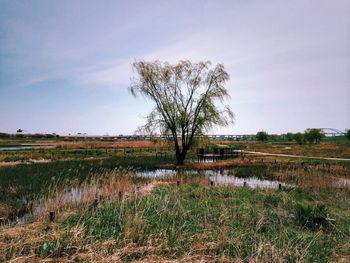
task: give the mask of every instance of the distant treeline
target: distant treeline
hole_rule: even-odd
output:
[[[25,138],[58,138],[61,136],[54,134],[40,134],[42,133],[30,134],[18,133],[14,134],[4,133],[0,133],[0,137],[4,138],[7,137]]]
[[[322,130],[318,129],[308,129],[303,132],[293,133],[289,132],[284,134],[269,134],[264,131],[260,131],[255,135],[217,135],[199,136],[202,138],[206,138],[210,140],[216,140],[251,141],[257,140],[258,141],[264,141],[279,142],[283,141],[288,142],[295,142],[299,144],[312,143],[318,143],[326,137]],[[112,136],[108,135],[100,136],[91,136],[83,134],[73,135],[64,135],[40,133],[30,134],[32,133],[20,133],[18,132],[14,134],[0,132],[0,138],[33,138],[38,139],[43,138],[70,140],[85,140],[83,139],[93,140],[159,140],[163,139],[166,140],[170,138],[169,136],[153,135],[154,136],[138,135],[122,135]],[[345,136],[350,140],[350,130],[346,130]],[[336,138],[340,137],[344,138],[344,136],[333,136],[327,138]]]
[[[256,140],[261,141],[280,141],[295,142],[299,144],[304,144],[308,143],[313,144],[317,144],[322,140],[327,137],[326,136],[321,129],[317,129],[313,128],[312,129],[308,129],[303,132],[293,133],[289,132],[285,134],[278,135],[274,134],[268,134],[267,132],[263,131],[259,131],[256,135]],[[333,136],[327,138],[343,137],[347,137],[350,141],[350,136],[349,132],[350,130],[347,130],[347,133],[343,136]]]

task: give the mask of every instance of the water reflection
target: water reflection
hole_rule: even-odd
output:
[[[135,174],[136,177],[151,178],[167,177],[171,177],[177,175],[178,171],[170,169],[155,169],[157,170],[153,170],[137,171]]]
[[[35,147],[29,146],[18,146],[14,147],[0,147],[0,151],[10,151],[23,150],[32,149]]]
[[[270,179],[263,179],[255,177],[242,178],[235,176],[234,170],[227,169],[225,170],[209,170],[199,171],[193,170],[179,171],[168,169],[156,169],[158,170],[146,171],[142,171],[136,172],[136,177],[151,178],[164,178],[171,177],[175,176],[188,175],[198,176],[203,175],[206,177],[216,185],[227,186],[242,186],[246,185],[252,188],[272,188],[276,189],[280,186],[286,186],[286,184],[282,182],[276,180]]]
[[[215,185],[230,186],[246,186],[244,185],[254,188],[276,189],[280,186],[279,185],[283,186],[287,185],[283,183],[282,182],[269,180],[260,179],[255,177],[245,178],[241,178],[233,176],[217,175],[212,175],[214,176],[209,176],[209,179],[215,183]]]
[[[335,180],[332,184],[333,187],[340,188],[349,188],[350,190],[350,179],[344,178],[335,178]]]
[[[19,217],[15,220],[9,222],[10,224],[25,223],[32,218],[45,214],[58,206],[63,207],[74,207],[86,203],[91,203],[97,197],[106,196],[117,196],[119,191],[128,192],[133,186],[132,177],[123,178],[116,174],[114,180],[107,180],[102,184],[98,184],[97,181],[86,182],[81,185],[73,186],[68,186],[62,190],[58,190],[48,197],[43,197],[30,201],[23,197],[18,201],[28,207],[28,212]],[[230,186],[241,187],[246,186],[251,188],[270,189],[279,189],[279,187],[291,186],[292,187],[298,185],[298,181],[288,180],[282,176],[278,179],[268,178],[264,176],[259,177],[259,173],[255,176],[237,176],[238,172],[233,169],[209,170],[184,170],[162,169],[155,169],[157,170],[139,171],[135,172],[134,176],[138,178],[159,179],[170,179],[175,177],[179,180],[186,177],[185,181],[194,182],[203,177],[206,184],[210,181],[215,185],[220,186]],[[303,185],[313,186],[316,182],[324,180],[328,186],[345,189],[350,187],[350,179],[332,176],[324,177],[326,176],[318,177],[312,176],[312,180],[303,182]],[[283,180],[288,183],[278,181]]]

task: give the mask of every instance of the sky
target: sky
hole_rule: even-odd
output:
[[[87,133],[93,135],[133,134],[138,126],[142,125],[154,105],[142,97],[134,98],[128,90],[132,77],[136,76],[132,69],[132,62],[139,60],[153,61],[158,60],[173,63],[186,59],[196,62],[210,60],[213,64],[222,63],[231,77],[226,85],[231,97],[227,102],[235,114],[235,122],[232,126],[214,129],[210,134],[253,134],[261,130],[271,133],[297,132],[310,128],[335,128],[343,130],[350,127],[350,0],[299,0],[291,1],[275,0],[183,1],[80,1],[76,0],[48,1],[32,1],[0,0],[0,132],[15,133],[18,128],[31,133],[40,132],[66,134]]]

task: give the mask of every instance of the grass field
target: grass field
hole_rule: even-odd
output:
[[[119,145],[113,142],[81,142],[70,142],[66,146],[57,140],[55,148],[46,148],[0,152],[0,160],[4,165],[0,169],[0,216],[3,222],[10,220],[11,224],[0,225],[0,262],[11,260],[22,262],[34,262],[42,260],[89,262],[131,261],[135,260],[158,261],[181,259],[185,261],[300,262],[350,262],[350,190],[348,186],[333,186],[337,180],[349,180],[350,162],[331,161],[310,159],[247,155],[243,158],[230,159],[212,163],[196,163],[196,150],[191,151],[188,161],[176,176],[164,178],[135,178],[135,171],[160,168],[175,169],[173,151],[169,144],[144,142],[123,142]],[[238,148],[264,152],[339,157],[348,157],[349,145],[347,141],[323,142],[319,145],[286,145],[282,143],[236,142],[218,142]],[[224,169],[237,178],[259,178],[284,182],[292,186],[279,189],[252,189],[248,187],[232,187],[211,184],[204,172]],[[15,224],[17,219],[32,212],[25,224]],[[54,211],[56,215],[54,222],[48,220],[49,211]],[[157,152],[167,152],[167,159],[156,156]],[[41,159],[48,160],[44,163],[34,163]],[[194,172],[181,174],[181,170]],[[52,144],[51,140],[44,143]]]
[[[273,142],[269,143],[257,142],[249,142],[245,144],[247,150],[258,151],[272,153],[290,154],[295,155],[312,156],[325,157],[346,158],[350,158],[350,141],[344,140],[332,142],[323,142],[319,144],[311,144],[299,145],[295,143],[287,143]]]
[[[42,219],[34,223],[14,228],[4,228],[0,230],[0,247],[3,261],[15,258],[39,259],[52,258],[62,261],[89,262],[106,261],[159,260],[157,261],[180,259],[187,261],[201,260],[230,262],[234,260],[261,262],[345,262],[349,261],[350,228],[349,191],[333,191],[329,189],[318,191],[297,188],[280,191],[262,190],[254,190],[247,188],[234,188],[216,187],[195,183],[179,185],[171,184],[158,185],[148,193],[131,195],[121,201],[117,198],[102,202],[97,209],[93,209],[90,204],[77,210],[64,213],[58,217],[56,223],[50,223],[46,220]]]
[[[173,147],[168,142],[154,141],[156,142],[146,141],[65,141],[57,139],[53,140],[45,139],[33,139],[17,138],[15,139],[0,139],[0,146],[17,145],[26,144],[37,145],[35,149],[31,149],[12,152],[13,151],[0,151],[0,166],[8,165],[12,162],[33,162],[43,160],[60,160],[90,158],[104,158],[114,156],[119,156],[132,155],[140,151],[144,155],[154,156],[157,151],[164,151],[168,152],[168,156],[173,155],[174,151]],[[215,147],[215,145],[228,145],[232,147],[249,151],[257,151],[269,153],[285,154],[309,156],[323,157],[350,158],[350,141],[343,138],[331,141],[331,138],[319,144],[309,144],[301,145],[289,142],[248,142],[216,141],[214,142],[204,141],[197,147]]]

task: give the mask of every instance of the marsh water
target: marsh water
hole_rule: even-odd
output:
[[[35,147],[31,146],[8,146],[4,147],[0,147],[0,151],[10,151],[25,150],[32,149]]]
[[[39,149],[43,148],[47,149],[50,149],[55,147],[55,145],[49,144],[16,144],[14,145],[4,145],[0,146],[0,151],[18,151],[22,150]]]
[[[242,178],[235,175],[234,169],[208,170],[199,170],[201,171],[193,170],[185,170],[159,169],[154,170],[136,172],[136,177],[150,178],[164,178],[178,176],[204,176],[216,185],[221,186],[248,186],[252,188],[273,188],[278,189],[279,185],[286,186],[286,184],[282,182],[275,180],[271,179],[259,178],[255,176]]]
[[[293,187],[297,185],[290,181],[286,181],[278,180],[266,172],[257,170],[240,171],[236,169],[232,168],[231,169],[207,170],[182,170],[166,169],[142,170],[133,172],[132,177],[136,179],[147,179],[147,182],[156,180],[167,181],[168,179],[179,180],[186,178],[187,182],[195,181],[196,179],[200,179],[205,182],[216,186],[237,187],[249,187],[255,189],[276,189],[288,187]],[[25,213],[17,216],[8,223],[13,224],[28,222],[31,218],[40,216],[47,212],[48,207],[48,203],[59,204],[62,206],[68,205],[73,206],[77,206],[82,204],[91,202],[91,198],[96,198],[99,194],[99,185],[90,182],[74,186],[68,186],[54,194],[48,201],[47,197],[38,197],[34,200],[29,201],[23,197],[21,202],[26,209]],[[342,177],[330,177],[328,186],[338,188],[346,188],[350,189],[350,179]],[[308,182],[310,187],[312,182]],[[118,191],[113,189],[110,191]]]

